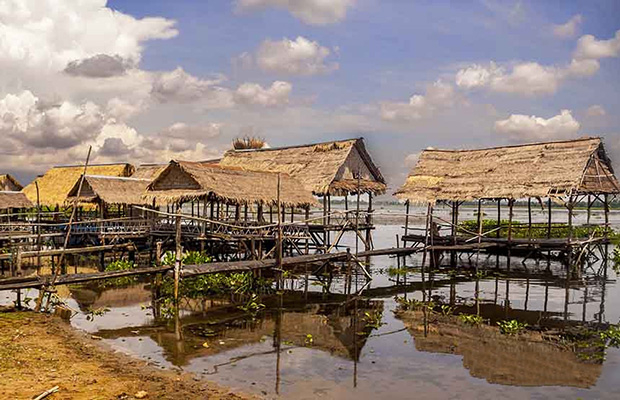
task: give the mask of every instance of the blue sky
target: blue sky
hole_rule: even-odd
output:
[[[0,37],[14,38],[11,46],[0,44],[0,63],[9,71],[0,81],[0,121],[0,132],[12,144],[2,167],[27,181],[50,165],[79,159],[89,144],[94,146],[96,161],[166,162],[170,158],[204,159],[221,155],[235,136],[249,133],[265,137],[271,146],[363,136],[394,189],[399,184],[424,147],[467,148],[585,136],[602,136],[613,157],[620,161],[620,119],[615,111],[620,107],[620,1],[497,1],[317,0],[107,1],[50,3],[46,12],[20,14],[20,9],[35,10],[37,1],[11,0],[15,7],[0,15]],[[54,114],[46,108],[50,104],[66,112]],[[45,29],[31,29],[47,17]]]

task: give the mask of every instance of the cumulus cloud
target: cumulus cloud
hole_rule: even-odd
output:
[[[499,120],[495,122],[494,128],[496,132],[507,136],[511,139],[517,141],[529,140],[534,141],[541,141],[574,137],[580,127],[580,123],[574,119],[570,110],[561,110],[560,114],[547,119],[539,117],[517,114],[513,114],[504,120]]]
[[[283,105],[288,103],[290,94],[292,90],[292,86],[290,83],[282,81],[274,81],[270,87],[264,89],[261,85],[254,83],[244,83],[234,92],[234,97],[236,103],[246,105],[256,105],[270,107]]]
[[[569,19],[565,24],[554,25],[552,31],[555,36],[559,38],[566,39],[574,37],[578,32],[583,19],[581,15],[577,14]]]
[[[115,76],[123,75],[128,69],[133,67],[133,63],[117,55],[113,56],[103,54],[99,54],[85,59],[72,61],[65,67],[64,72],[73,76],[80,76],[94,78],[107,78]]]
[[[589,117],[602,117],[606,115],[606,111],[604,107],[600,105],[591,105],[586,111],[586,115]]]
[[[101,156],[119,158],[117,157],[125,156],[131,153],[131,149],[127,146],[121,138],[106,138],[103,145],[99,150],[97,154]]]
[[[286,38],[278,41],[267,40],[263,41],[256,52],[255,59],[256,65],[264,71],[295,75],[307,76],[328,73],[335,70],[339,67],[338,63],[326,63],[326,58],[330,55],[331,51],[326,47],[321,46],[318,42],[309,40],[303,37],[299,36],[294,41]],[[238,58],[242,64],[248,65],[250,56],[246,53]]]
[[[606,40],[598,40],[592,35],[585,35],[579,38],[576,49],[573,56],[577,59],[597,59],[613,57],[618,57],[620,54],[620,30],[618,30],[613,38]]]
[[[452,107],[458,99],[458,97],[452,85],[439,81],[437,81],[426,88],[425,94],[418,94],[411,96],[408,102],[383,102],[381,105],[381,116],[383,120],[392,121],[413,121],[422,119],[431,116],[436,110]]]
[[[220,77],[210,80],[201,79],[187,73],[181,67],[177,67],[174,71],[160,73],[153,81],[151,93],[156,100],[162,103],[173,102],[186,103],[198,101],[205,101],[213,108],[224,108],[232,106],[232,98],[230,93],[227,89],[217,86],[222,82],[224,78]]]
[[[9,2],[0,8],[0,64],[16,64],[22,67],[36,68],[42,70],[62,71],[71,61],[88,59],[101,54],[120,57],[125,60],[139,62],[144,42],[153,39],[167,39],[175,36],[179,33],[174,27],[175,21],[163,18],[153,17],[138,19],[131,16],[105,7],[105,1],[99,0],[83,1],[79,0],[55,1],[24,0],[19,2]]]
[[[93,139],[99,134],[104,123],[104,115],[96,104],[89,102],[78,105],[65,101],[55,105],[44,105],[31,91],[24,91],[19,94],[8,94],[0,100],[0,136],[13,139],[23,144],[39,148],[46,148],[65,149],[87,140]]]
[[[271,7],[288,10],[294,16],[307,24],[318,25],[324,25],[339,22],[345,19],[348,9],[355,4],[355,0],[236,0],[236,10],[240,12],[258,10]]]

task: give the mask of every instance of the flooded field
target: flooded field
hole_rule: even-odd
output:
[[[223,297],[186,300],[182,302],[179,318],[154,318],[150,280],[122,288],[104,288],[97,286],[73,286],[68,289],[68,305],[80,312],[70,321],[75,328],[89,332],[119,351],[149,362],[163,369],[177,369],[189,372],[234,389],[269,397],[296,398],[385,399],[432,398],[520,399],[525,398],[582,398],[613,399],[620,397],[620,389],[616,384],[620,371],[620,350],[609,348],[602,364],[581,362],[574,354],[552,348],[539,349],[537,344],[504,341],[472,335],[445,335],[427,341],[418,329],[419,324],[396,313],[403,299],[431,299],[438,304],[449,306],[454,314],[475,313],[476,286],[479,292],[480,314],[494,326],[497,321],[513,319],[550,330],[587,323],[593,324],[616,323],[620,320],[620,286],[610,264],[605,273],[600,262],[589,265],[582,274],[571,274],[557,261],[511,259],[481,254],[461,257],[456,268],[445,265],[428,274],[420,271],[421,255],[398,259],[385,256],[371,258],[370,268],[373,278],[368,286],[361,276],[353,285],[359,296],[345,296],[343,280],[335,276],[328,294],[319,282],[311,280],[306,288],[304,277],[288,279],[283,295],[271,294],[259,298],[265,307],[252,314]],[[374,233],[375,248],[393,247],[402,230],[401,225],[378,225]],[[87,310],[107,307],[107,312],[94,317]],[[616,213],[612,213],[612,227],[617,228],[620,221]],[[354,247],[354,237],[347,237],[344,245]],[[12,294],[2,293],[2,302],[9,302]],[[564,222],[565,215],[558,211],[556,220]],[[517,210],[515,220],[523,216],[523,210]],[[401,210],[393,208],[385,211],[397,214]],[[534,218],[547,218],[541,213]],[[602,217],[595,213],[593,221]]]

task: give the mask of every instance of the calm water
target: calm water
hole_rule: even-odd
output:
[[[417,256],[399,260],[388,257],[376,257],[371,260],[372,281],[357,300],[342,294],[343,283],[336,278],[330,295],[322,294],[319,286],[313,284],[305,294],[303,280],[290,283],[298,292],[261,299],[267,307],[255,320],[225,300],[188,301],[183,303],[180,321],[182,340],[177,340],[174,324],[162,325],[155,323],[150,309],[151,297],[148,283],[124,289],[96,290],[85,287],[71,288],[69,306],[81,311],[71,320],[74,326],[101,337],[117,350],[148,361],[162,368],[181,369],[233,388],[266,396],[298,399],[327,398],[351,399],[468,398],[484,399],[565,398],[619,399],[620,350],[610,349],[602,368],[556,360],[553,353],[527,358],[518,354],[507,356],[493,351],[493,342],[463,355],[446,354],[417,342],[403,322],[395,317],[395,296],[422,299],[422,287],[436,300],[471,311],[472,300],[475,296],[474,266],[477,256],[461,258],[457,272],[443,268],[423,280],[419,270],[398,278],[387,275],[387,267],[400,265],[417,266],[421,259]],[[610,268],[605,276],[596,263],[580,277],[573,276],[567,284],[565,269],[559,263],[512,258],[509,269],[506,259],[481,254],[477,259],[480,270],[494,271],[499,264],[499,273],[490,273],[479,281],[483,315],[493,320],[513,318],[550,327],[587,321],[618,323],[620,319],[620,291],[615,274]],[[374,233],[375,248],[394,246],[401,227],[397,225],[380,225]],[[382,326],[374,330],[364,322],[364,314],[382,311]],[[84,311],[90,306],[94,308],[106,306],[112,310],[88,322]],[[558,373],[565,385],[583,385],[584,379],[589,387],[544,386],[548,374],[548,382],[558,382]],[[558,222],[565,221],[566,213],[559,212],[552,217]],[[515,219],[528,220],[522,210],[517,210]],[[344,244],[354,248],[354,238],[347,237]],[[534,220],[546,220],[546,214],[537,212]],[[614,212],[611,225],[618,226],[620,219]],[[360,278],[356,288],[361,289],[365,282]],[[593,222],[602,220],[601,215],[595,214]],[[584,213],[578,213],[578,220],[585,218]],[[0,294],[6,300],[11,294]],[[401,210],[382,210],[395,213]]]

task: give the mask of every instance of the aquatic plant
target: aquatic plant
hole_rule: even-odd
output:
[[[460,321],[467,325],[476,326],[481,325],[484,321],[484,320],[481,316],[472,314],[460,314],[458,317]]]
[[[374,310],[370,312],[365,312],[364,315],[363,319],[365,323],[366,326],[373,329],[379,329],[382,325],[386,324],[382,322],[383,316],[383,311],[379,310]]]
[[[395,277],[401,275],[405,275],[409,272],[409,268],[405,266],[401,267],[394,267],[392,266],[387,268],[386,272],[389,277]]]
[[[496,322],[500,328],[500,333],[507,335],[516,335],[520,334],[527,328],[528,324],[526,323],[522,323],[516,320],[504,320]]]
[[[131,285],[136,282],[137,282],[138,278],[137,276],[127,276],[125,277],[113,278],[100,281],[97,285],[102,288],[119,287],[123,287]],[[134,269],[137,267],[133,262],[131,262],[124,260],[118,260],[108,264],[105,269],[106,272],[123,271]]]
[[[245,304],[237,306],[238,308],[247,313],[251,315],[254,320],[259,312],[265,308],[265,304],[261,303],[257,295],[256,294],[252,294]]]
[[[105,315],[106,313],[110,311],[110,309],[106,307],[102,307],[94,309],[93,308],[89,306],[87,310],[86,311],[86,320],[89,321],[94,321],[95,318],[98,317]]]
[[[597,227],[593,229],[591,226],[572,226],[572,232],[567,223],[553,223],[549,232],[547,223],[533,223],[531,227],[518,221],[513,220],[511,232],[513,238],[546,238],[549,234],[553,238],[559,238],[568,237],[569,233],[574,237],[579,237],[583,238],[592,236],[597,237],[602,237],[605,233],[605,227]],[[497,229],[498,225],[497,220],[491,219],[484,219],[482,222],[482,232],[485,233]],[[478,232],[478,220],[469,220],[458,223],[460,227],[471,232]],[[508,235],[508,230],[509,220],[502,219],[500,222],[499,236],[505,239]],[[609,236],[614,236],[617,234],[611,228],[607,228]],[[495,230],[491,235],[497,235]]]
[[[428,305],[424,302],[419,300],[413,299],[407,299],[403,297],[396,297],[395,300],[398,303],[400,310],[405,311],[409,311],[418,310]]]
[[[454,310],[453,307],[446,305],[441,305],[440,308],[440,314],[444,316],[448,316],[452,315]]]
[[[307,334],[305,338],[304,342],[306,346],[310,346],[313,345],[314,341],[313,340],[313,335],[311,334]]]

